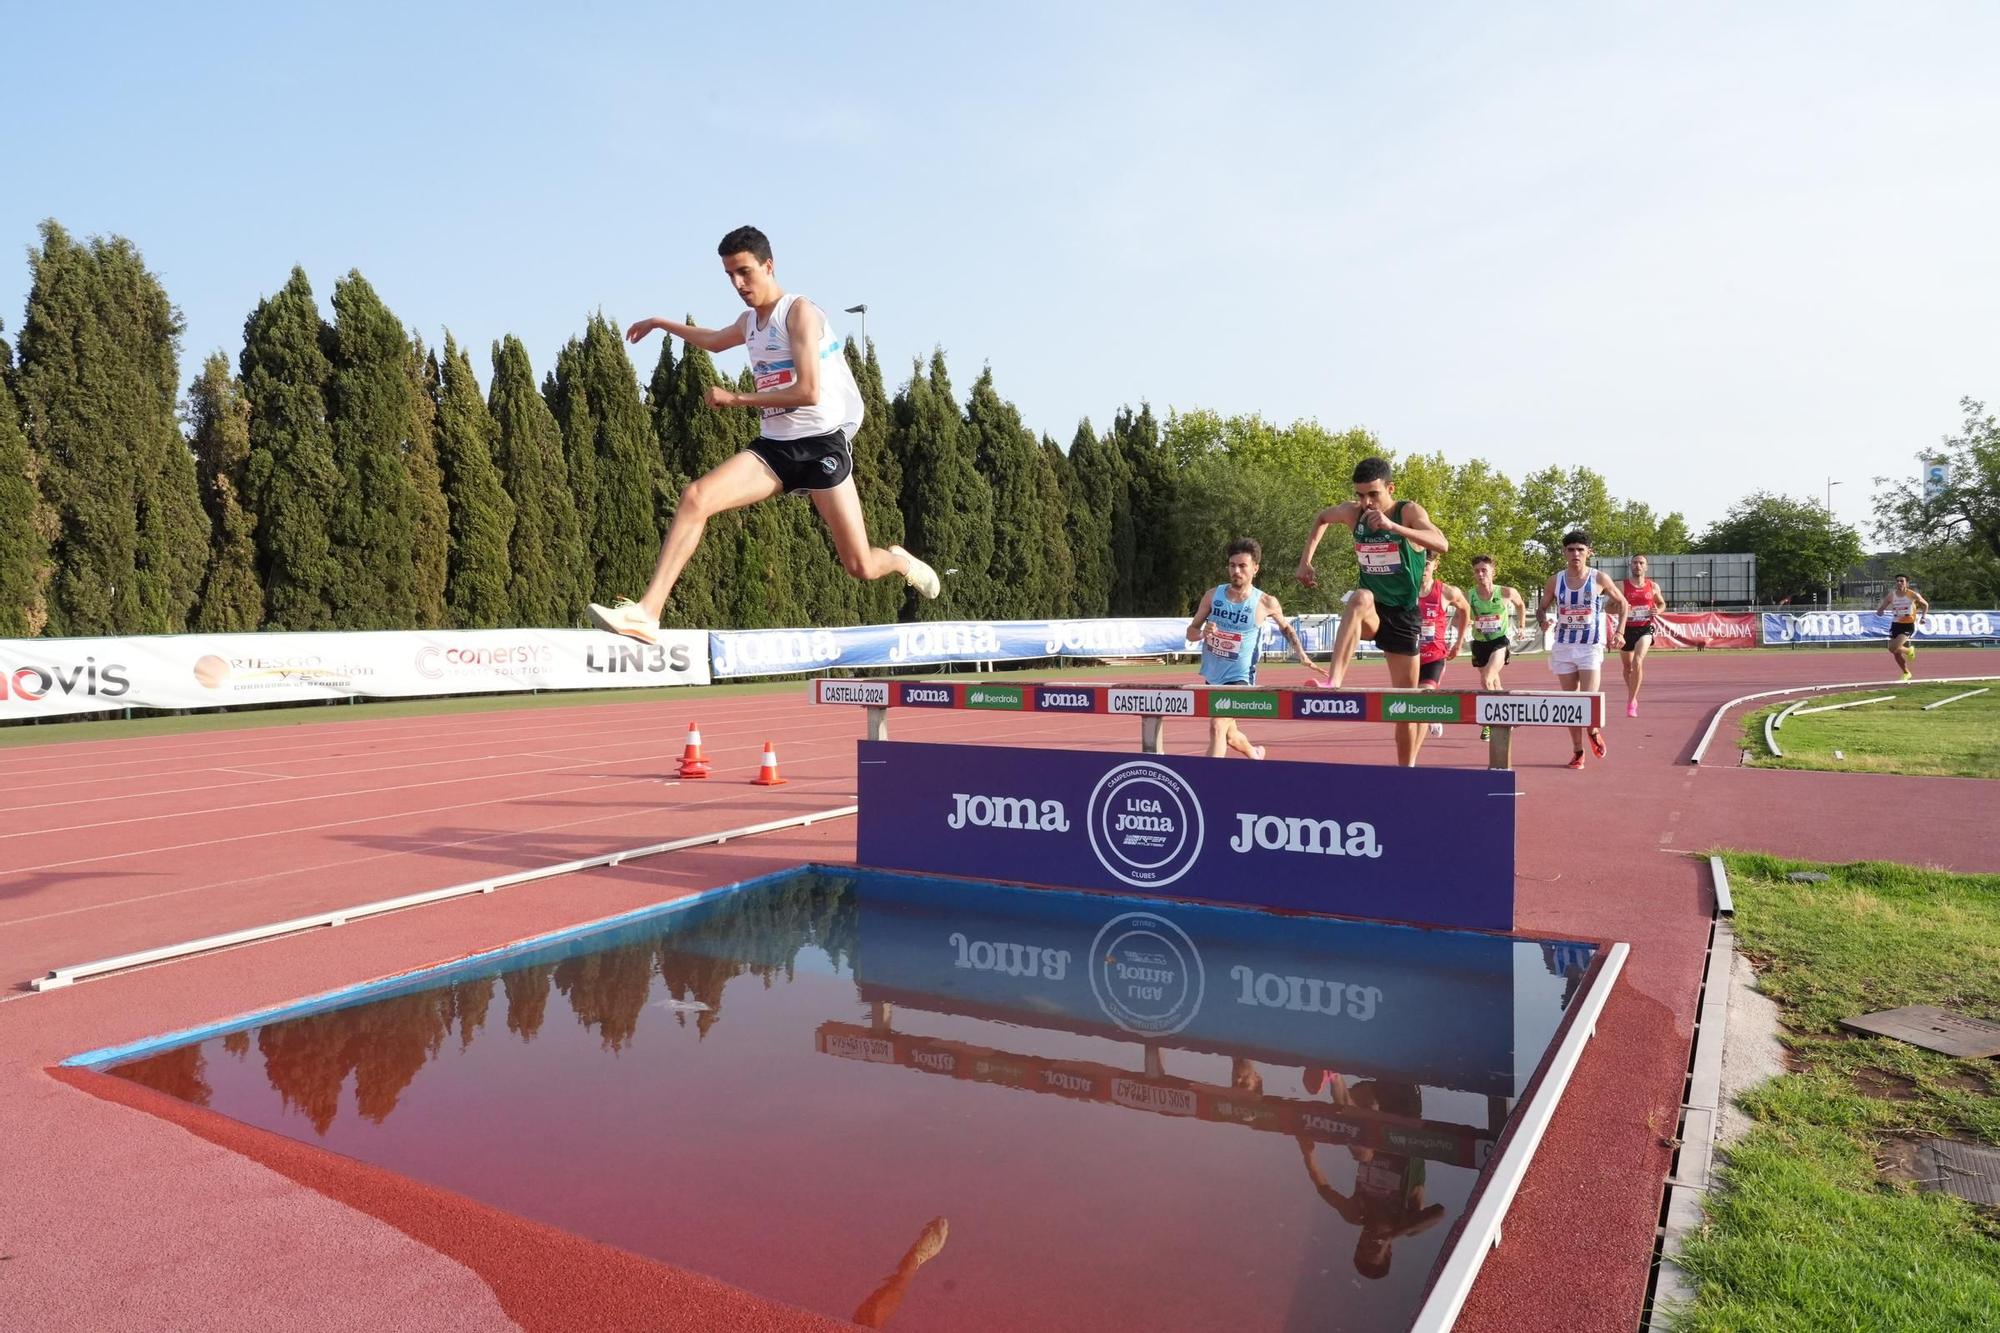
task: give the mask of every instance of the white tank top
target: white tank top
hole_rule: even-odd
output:
[[[762,409],[761,433],[765,438],[787,440],[818,436],[841,430],[851,442],[863,418],[863,402],[844,355],[844,341],[833,336],[822,314],[822,327],[815,354],[819,365],[819,402],[809,406]],[[745,313],[743,328],[757,392],[788,388],[797,381],[797,361],[788,330],[788,318],[794,303],[806,299],[795,293],[786,293],[775,306],[767,324],[759,328],[755,309]]]

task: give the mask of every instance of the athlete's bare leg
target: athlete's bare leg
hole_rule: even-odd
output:
[[[926,1224],[915,1242],[898,1262],[895,1270],[872,1292],[866,1297],[856,1311],[853,1322],[865,1328],[881,1329],[900,1305],[909,1284],[921,1267],[939,1254],[948,1239],[949,1229],[946,1217],[936,1217]]]
[[[1633,704],[1637,702],[1643,682],[1646,657],[1650,649],[1652,636],[1648,635],[1640,637],[1635,648],[1621,652],[1624,679],[1628,693],[1628,701]]]
[[[657,621],[684,566],[698,546],[709,517],[753,504],[780,494],[781,485],[775,474],[756,454],[740,452],[685,487],[657,561],[655,572],[639,602],[646,614]]]
[[[1364,589],[1358,589],[1348,595],[1329,662],[1329,686],[1339,689],[1356,652],[1359,643],[1364,637],[1372,638],[1380,627],[1373,594]]]
[[[1601,687],[1601,666],[1579,671],[1558,673],[1559,688],[1566,691],[1597,692]],[[1567,729],[1570,733],[1574,749],[1580,753],[1586,750],[1588,743],[1588,733],[1595,728],[1571,727]]]
[[[1232,718],[1211,718],[1210,740],[1207,757],[1226,757],[1227,752],[1231,750],[1253,759],[1262,757],[1261,749],[1251,743]]]
[[[1426,723],[1395,723],[1395,739],[1399,765],[1414,768],[1423,742]],[[1421,663],[1418,655],[1384,654],[1392,686],[1410,690],[1418,686]]]
[[[908,573],[907,559],[871,544],[854,482],[851,476],[834,488],[810,492],[813,503],[830,532],[843,568],[854,578],[867,581]]]
[[[1485,665],[1480,668],[1482,688],[1489,691],[1498,691],[1502,689],[1501,676],[1509,652],[1507,648],[1497,649],[1489,656]]]

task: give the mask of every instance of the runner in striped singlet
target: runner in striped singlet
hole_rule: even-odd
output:
[[[1550,665],[1564,691],[1598,692],[1606,637],[1604,607],[1607,600],[1615,606],[1615,616],[1621,621],[1630,609],[1626,599],[1608,576],[1587,564],[1591,549],[1587,533],[1572,530],[1562,538],[1566,567],[1547,580],[1537,612],[1546,622],[1553,610],[1555,625]],[[1571,727],[1574,755],[1568,766],[1579,770],[1584,767],[1585,742],[1599,759],[1607,753],[1600,728]]]
[[[1917,616],[1929,613],[1929,602],[1910,585],[1907,575],[1898,574],[1894,586],[1878,606],[1877,614],[1890,614],[1892,618],[1889,634],[1889,650],[1899,669],[1903,680],[1911,679],[1910,664],[1917,653],[1913,641],[1917,626]]]

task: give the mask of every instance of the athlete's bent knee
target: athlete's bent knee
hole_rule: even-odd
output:
[[[840,564],[848,575],[858,580],[867,577],[867,562],[865,554],[860,552],[844,552],[839,555]]]
[[[677,515],[684,513],[691,517],[706,517],[708,513],[709,496],[703,482],[698,479],[687,484],[681,493]]]

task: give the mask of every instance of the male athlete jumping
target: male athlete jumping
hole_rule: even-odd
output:
[[[1299,660],[1310,668],[1312,662],[1294,626],[1285,616],[1277,599],[1253,585],[1261,562],[1261,545],[1255,539],[1243,538],[1232,542],[1227,550],[1228,581],[1208,591],[1188,627],[1185,640],[1202,643],[1201,674],[1204,683],[1215,685],[1255,685],[1262,625],[1266,618],[1275,621]],[[1263,759],[1264,747],[1252,744],[1230,716],[1211,716],[1210,757],[1224,757],[1230,749],[1253,759]]]
[[[705,329],[662,318],[643,319],[627,329],[627,340],[636,344],[657,328],[713,353],[748,344],[756,391],[746,394],[718,384],[707,390],[709,407],[753,409],[761,413],[761,437],[684,489],[650,582],[640,599],[606,607],[591,603],[588,614],[600,628],[654,643],[660,618],[678,576],[700,542],[708,518],[788,492],[808,492],[832,536],[842,567],[853,577],[868,581],[900,573],[924,598],[937,598],[941,584],[930,566],[900,547],[872,547],[852,476],[851,442],[862,420],[863,404],[839,340],[829,334],[823,314],[809,299],[785,292],[776,280],[770,242],[756,227],[739,227],[717,246],[723,268],[749,312],[721,329]]]

